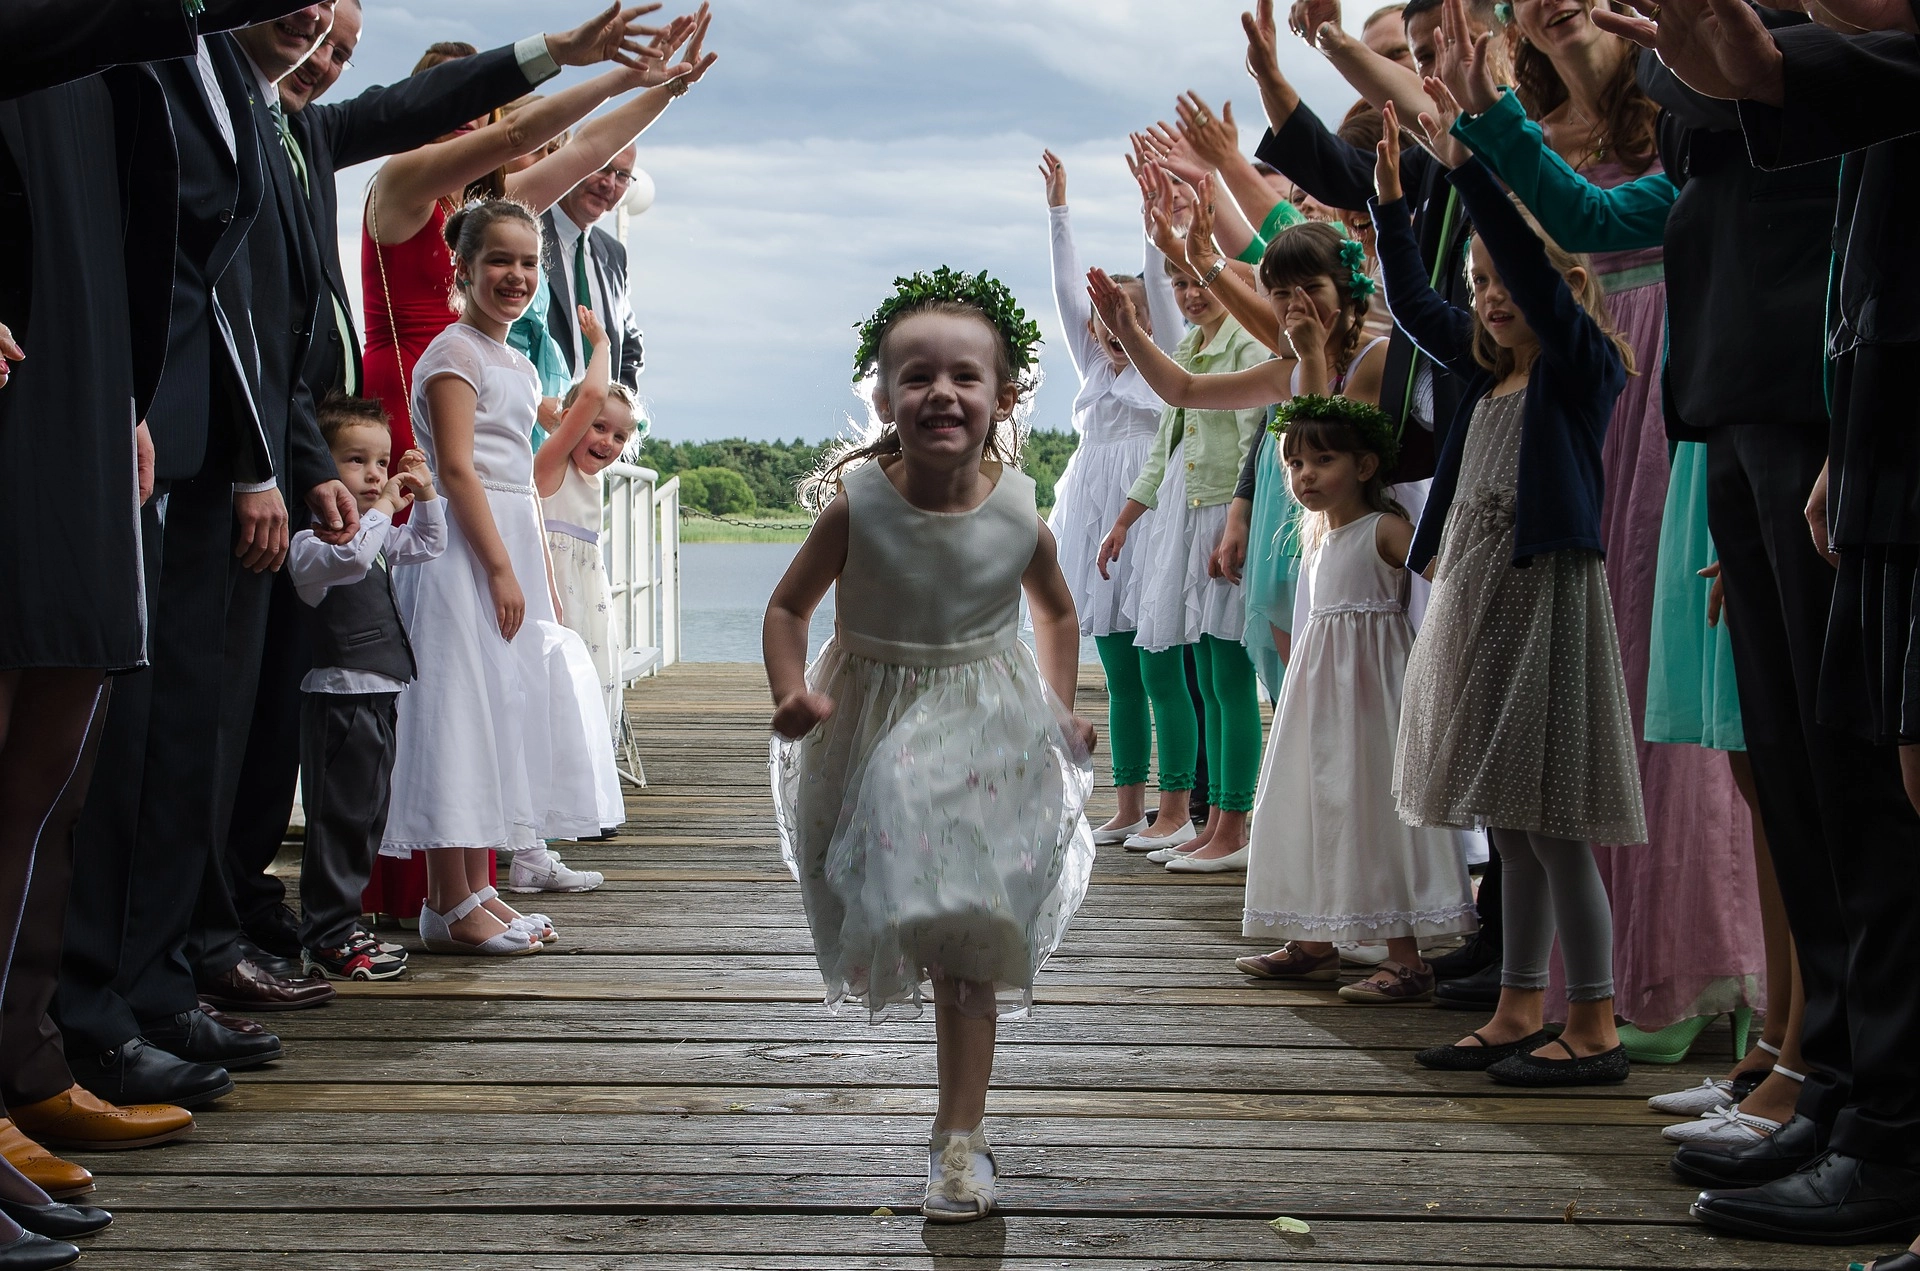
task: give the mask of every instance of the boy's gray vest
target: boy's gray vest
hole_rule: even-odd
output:
[[[415,657],[397,609],[389,567],[379,559],[358,583],[332,586],[314,610],[314,667],[337,668],[374,672],[408,684],[416,677]]]

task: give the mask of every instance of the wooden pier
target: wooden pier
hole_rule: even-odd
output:
[[[918,1218],[934,1077],[932,1020],[876,1028],[825,1012],[797,890],[778,861],[766,776],[766,700],[757,666],[686,664],[639,685],[628,696],[652,787],[629,793],[629,824],[617,840],[567,850],[568,861],[607,872],[600,892],[539,898],[565,940],[537,958],[488,962],[415,953],[411,975],[390,985],[348,986],[330,1008],[267,1017],[288,1042],[286,1060],[240,1077],[237,1093],[201,1113],[195,1135],[162,1149],[83,1157],[117,1223],[87,1247],[89,1271],[255,1271],[259,1268],[518,1271],[950,1269],[1347,1268],[1761,1269],[1835,1271],[1860,1252],[1715,1239],[1686,1216],[1691,1190],[1672,1179],[1646,1097],[1724,1070],[1727,1032],[1716,1027],[1681,1067],[1639,1068],[1623,1088],[1537,1096],[1413,1066],[1409,1054],[1479,1022],[1456,1012],[1347,1006],[1328,991],[1259,987],[1238,974],[1241,875],[1171,876],[1139,857],[1103,848],[1088,900],[1040,982],[1035,1019],[1003,1026],[990,1113],[1004,1212],[986,1223],[938,1229]],[[1105,708],[1093,667],[1081,708],[1098,719]],[[1286,1235],[1268,1222],[1286,1215],[1312,1230]]]

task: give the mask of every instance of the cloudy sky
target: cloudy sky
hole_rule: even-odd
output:
[[[648,368],[641,381],[659,436],[675,439],[830,437],[857,407],[848,385],[853,331],[902,273],[943,264],[991,271],[1009,283],[1049,337],[1036,427],[1066,429],[1076,384],[1061,341],[1048,278],[1045,201],[1036,165],[1043,145],[1063,156],[1082,259],[1114,269],[1137,269],[1141,256],[1137,198],[1122,161],[1126,131],[1172,115],[1174,94],[1191,87],[1215,105],[1233,100],[1247,150],[1257,141],[1258,98],[1242,67],[1241,0],[713,0],[715,69],[640,139],[639,161],[658,187],[654,208],[632,222],[633,302],[645,334]],[[538,29],[565,29],[589,13],[592,0],[365,0],[368,24],[354,63],[330,99],[404,76],[427,43],[453,38],[492,48]],[[1354,96],[1316,53],[1283,32],[1282,63],[1321,115],[1337,119]],[[341,174],[343,256],[355,281],[366,166]],[[1348,15],[1351,28],[1373,5]]]

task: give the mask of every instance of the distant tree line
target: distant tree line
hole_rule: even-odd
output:
[[[832,443],[789,442],[730,439],[708,442],[675,442],[652,436],[643,441],[639,463],[660,473],[661,477],[681,476],[681,503],[721,515],[739,515],[761,510],[798,511],[796,484],[815,468]],[[1034,432],[1029,436],[1022,467],[1036,483],[1036,498],[1043,511],[1052,507],[1054,485],[1078,441],[1074,432]]]

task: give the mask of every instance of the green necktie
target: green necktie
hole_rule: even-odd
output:
[[[577,304],[592,311],[593,306],[591,290],[587,274],[587,230],[582,230],[576,241],[576,258],[574,266],[575,291]],[[582,364],[579,370],[584,375],[585,363],[592,353],[592,343],[583,330],[580,335],[582,355]]]
[[[291,130],[289,120],[277,97],[269,103],[269,109],[275,121],[280,141],[292,168],[301,185],[304,194],[312,196],[307,163],[302,149]]]

